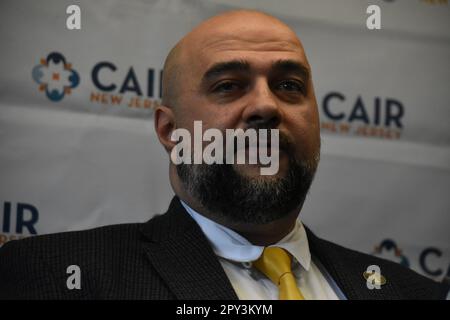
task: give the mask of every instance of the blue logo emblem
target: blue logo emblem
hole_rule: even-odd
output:
[[[63,55],[57,52],[53,52],[48,55],[46,59],[41,59],[39,64],[34,67],[32,71],[32,77],[35,82],[39,84],[39,90],[45,92],[47,98],[54,102],[62,100],[66,94],[70,94],[72,89],[78,86],[80,79],[79,75],[72,67],[70,63],[68,63]]]

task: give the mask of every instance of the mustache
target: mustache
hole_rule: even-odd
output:
[[[267,138],[266,145],[269,149],[271,145],[271,138],[273,134],[272,130],[278,130],[279,144],[279,150],[285,152],[290,155],[294,156],[295,145],[289,135],[282,131],[276,128],[271,127],[267,124],[257,124],[251,125],[245,128],[244,132],[249,129],[253,129],[259,132],[258,129],[263,129],[267,130]],[[236,151],[237,149],[237,142],[238,138],[234,136],[234,145]],[[246,139],[245,146],[248,147],[250,142]],[[258,136],[258,147],[260,142]]]
[[[268,137],[272,136],[272,130],[278,130],[279,134],[279,149],[288,152],[293,152],[295,146],[291,138],[283,131],[274,127],[269,121],[260,121],[258,122],[253,122],[248,125],[245,129],[245,130],[249,129],[253,129],[257,130],[262,129],[268,130]],[[269,141],[267,142],[270,142],[270,138]]]

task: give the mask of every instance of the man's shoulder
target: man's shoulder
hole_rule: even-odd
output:
[[[143,236],[142,230],[144,226],[153,224],[158,220],[155,215],[148,223],[134,223],[111,225],[80,231],[65,232],[35,236],[20,240],[10,241],[0,248],[0,299],[16,298],[21,299],[89,299],[95,297],[109,298],[106,294],[114,294],[110,298],[139,296],[137,292],[141,283],[153,284],[158,285],[144,252],[145,241],[141,241]],[[83,290],[67,290],[66,283],[73,266],[81,271]],[[128,292],[125,283],[136,283],[134,288],[136,292]]]
[[[445,299],[450,289],[448,285],[434,281],[398,263],[365,253],[313,236],[312,239],[315,250],[320,252],[318,259],[326,265],[327,270],[330,270],[334,277],[338,277],[340,284],[352,286],[355,291],[364,292],[371,292],[374,298],[383,298],[383,292],[390,294],[394,297],[401,299]],[[382,285],[380,290],[368,290],[367,285],[367,280],[364,275],[365,271],[373,272],[374,268],[379,270],[384,284]]]
[[[149,221],[142,223],[129,223],[108,225],[84,230],[63,232],[32,236],[19,240],[13,240],[6,243],[0,248],[0,266],[4,265],[8,260],[10,264],[34,263],[38,260],[53,261],[61,263],[65,263],[71,261],[79,261],[87,264],[91,262],[98,264],[106,264],[110,263],[112,259],[117,260],[129,259],[132,255],[137,254],[141,248],[143,241],[141,241],[144,234],[143,229],[148,230],[148,226],[153,226],[161,215],[154,215]]]
[[[55,266],[69,265],[73,264],[87,266],[106,264],[112,260],[114,253],[116,257],[121,256],[123,252],[133,252],[132,248],[136,246],[138,235],[139,223],[121,224],[104,226],[85,230],[63,232],[33,236],[19,240],[13,240],[6,243],[0,248],[0,269],[4,272],[12,272],[23,269],[39,272],[53,270]]]
[[[117,245],[118,247],[126,240],[132,240],[136,239],[138,230],[143,223],[129,223],[127,224],[118,224],[103,226],[85,230],[63,232],[32,236],[19,240],[13,240],[6,243],[0,249],[0,253],[12,251],[23,250],[44,254],[47,252],[50,254],[58,252],[61,250],[72,250],[77,251],[94,247],[102,245],[107,245],[112,246]]]

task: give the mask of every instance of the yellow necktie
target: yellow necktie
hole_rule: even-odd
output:
[[[278,286],[279,292],[279,300],[304,300],[304,297],[297,286],[296,281],[291,269],[291,259],[289,254],[284,249],[277,247],[266,247],[258,260],[254,261],[253,265],[270,279],[274,284]]]

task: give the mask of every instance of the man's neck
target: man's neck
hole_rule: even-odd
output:
[[[296,220],[298,216],[299,210],[289,214],[283,218],[266,224],[260,225],[250,224],[252,225],[239,225],[233,226],[234,225],[226,226],[238,233],[252,243],[252,244],[262,246],[268,246],[277,243],[281,240],[292,231],[295,226]]]
[[[236,232],[245,238],[254,245],[265,246],[271,245],[278,242],[291,232],[295,226],[296,220],[301,208],[297,208],[282,218],[272,222],[264,224],[238,223],[232,223],[210,212],[197,201],[181,190],[177,190],[174,188],[178,197],[186,204],[194,210],[205,217]]]

